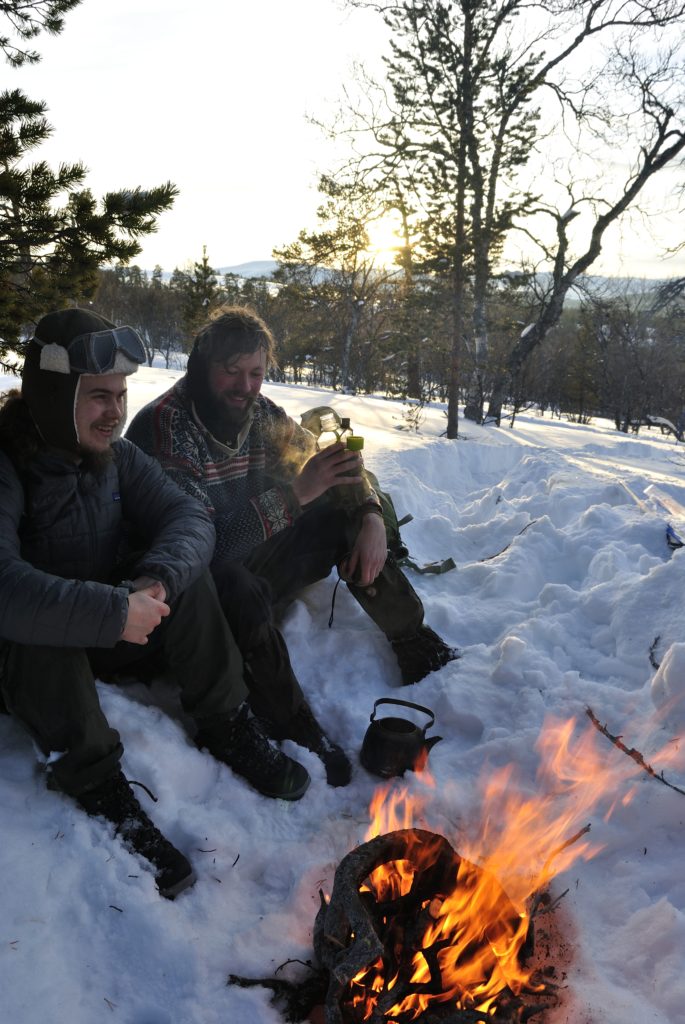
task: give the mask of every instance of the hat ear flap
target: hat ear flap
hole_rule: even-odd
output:
[[[60,373],[69,375],[71,371],[68,350],[61,345],[54,343],[42,346],[40,356],[40,369],[47,371]]]

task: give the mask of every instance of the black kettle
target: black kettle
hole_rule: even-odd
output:
[[[403,775],[405,771],[423,767],[429,751],[443,737],[437,736],[426,738],[426,731],[434,724],[435,718],[434,713],[426,707],[407,701],[389,698],[382,698],[375,701],[368,728],[364,738],[360,754],[360,762],[369,771],[384,778]],[[391,704],[413,709],[429,716],[429,720],[422,729],[410,720],[398,717],[376,718],[377,708],[383,704]]]

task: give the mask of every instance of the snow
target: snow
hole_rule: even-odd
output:
[[[594,859],[576,859],[552,881],[552,895],[563,896],[558,915],[565,954],[561,1005],[544,1017],[546,1024],[678,1024],[685,1021],[685,886],[682,867],[685,796],[652,777],[591,726],[585,709],[675,785],[685,788],[685,632],[683,610],[685,550],[668,551],[664,515],[649,502],[649,485],[684,505],[683,448],[657,434],[619,435],[604,421],[582,426],[532,415],[519,415],[513,430],[463,424],[459,441],[444,439],[445,407],[430,405],[418,432],[401,430],[403,404],[373,397],[343,396],[312,388],[268,384],[264,391],[294,415],[316,405],[333,404],[366,437],[365,460],[393,495],[399,515],[414,515],[402,534],[417,562],[454,557],[458,569],[440,576],[410,574],[431,625],[464,655],[412,688],[399,688],[399,672],[387,642],[342,587],[337,594],[334,625],[328,628],[334,576],[309,589],[286,611],[283,626],[299,679],[324,725],[356,762],[352,784],[331,790],[317,757],[286,742],[285,749],[305,763],[314,780],[305,798],[294,804],[265,799],[189,741],[174,695],[160,687],[98,685],[105,713],[124,738],[124,772],[151,787],[159,802],[139,797],[158,825],[194,862],[198,883],[172,903],[160,898],[146,864],[127,853],[102,822],[87,818],[68,798],[48,791],[31,741],[12,719],[0,717],[0,870],[4,881],[0,955],[3,1019],[18,1024],[70,1019],[73,1024],[270,1024],[281,1020],[266,990],[229,987],[229,973],[267,978],[288,958],[309,959],[320,888],[330,893],[336,865],[368,833],[370,801],[379,783],[357,763],[374,701],[382,696],[413,700],[434,709],[440,741],[429,756],[430,779],[409,772],[402,782],[422,803],[418,824],[442,833],[462,854],[477,844],[481,777],[513,762],[512,786],[537,795],[538,737],[550,720],[574,720],[573,741],[591,737],[599,756],[604,793],[591,807],[574,805],[574,790],[550,798],[570,810],[566,838],[590,822]],[[145,368],[129,381],[129,414],[174,381],[179,372]]]

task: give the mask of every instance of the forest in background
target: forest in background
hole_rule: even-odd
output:
[[[86,169],[80,162],[52,169],[32,153],[51,134],[46,105],[13,88],[0,94],[0,359],[31,331],[42,312],[61,305],[92,303],[113,319],[139,328],[151,358],[186,349],[198,325],[225,302],[250,303],[266,318],[279,339],[281,372],[287,380],[326,384],[342,390],[406,396],[417,423],[424,403],[438,397],[447,404],[446,436],[458,437],[460,415],[479,423],[499,423],[531,404],[582,420],[602,414],[626,431],[654,418],[668,421],[682,437],[684,279],[625,287],[589,276],[599,254],[617,243],[616,230],[681,211],[685,116],[685,0],[547,0],[531,6],[524,0],[346,0],[382,19],[389,34],[382,75],[375,79],[359,66],[344,91],[337,117],[321,126],[334,142],[338,163],[320,176],[318,222],[272,253],[279,265],[272,279],[258,281],[214,273],[205,250],[200,261],[165,278],[160,267],[147,274],[134,263],[144,237],[178,194],[174,183],[122,189],[97,199],[86,185]],[[15,70],[40,58],[28,45],[39,32],[61,32],[65,15],[82,0],[9,0],[0,9],[10,35],[0,37],[0,49]],[[394,223],[393,265],[374,255],[373,227]],[[685,242],[677,235],[664,242],[664,255],[677,253]]]
[[[369,265],[354,272],[281,262],[270,277],[241,277],[234,273],[217,274],[205,253],[193,266],[165,276],[160,267],[150,274],[136,266],[102,270],[94,305],[110,319],[135,326],[144,339],[150,365],[158,355],[170,366],[175,353],[187,352],[198,327],[225,304],[248,305],[257,310],[277,334],[279,367],[273,374],[282,381],[325,386],[347,392],[384,394],[407,399],[407,420],[419,424],[423,405],[430,400],[446,401],[449,387],[451,310],[449,288],[437,277],[418,278],[409,294],[398,271]],[[670,421],[682,436],[685,387],[685,305],[674,283],[581,278],[560,318],[506,390],[507,422],[519,411],[532,406],[582,423],[597,415],[614,420],[617,429],[629,432],[660,418]],[[521,273],[494,280],[487,306],[490,345],[487,363],[481,366],[486,391],[506,362],[513,341],[534,319],[548,281]],[[462,368],[465,382],[476,369],[471,348],[465,345]]]

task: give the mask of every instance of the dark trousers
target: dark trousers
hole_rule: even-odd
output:
[[[356,537],[356,528],[345,512],[322,501],[305,512],[291,527],[281,531],[253,549],[241,562],[230,561],[212,565],[212,570],[223,610],[248,667],[249,700],[255,713],[282,728],[296,712],[304,698],[292,668],[284,640],[274,623],[274,606],[295,596],[301,589],[328,576],[350,551]],[[362,588],[348,583],[349,590],[371,618],[391,641],[415,633],[423,621],[423,606],[416,592],[392,559],[388,558],[382,572],[370,588]]]
[[[111,649],[78,649],[3,643],[0,688],[7,710],[25,726],[45,755],[60,754],[50,765],[55,783],[65,792],[76,795],[106,780],[117,768],[123,749],[118,732],[110,726],[101,710],[93,674],[111,674],[158,657],[179,686],[182,707],[199,722],[229,716],[246,697],[242,658],[221,611],[212,577],[207,570],[175,600],[170,614],[153,633],[145,646],[121,642]]]

